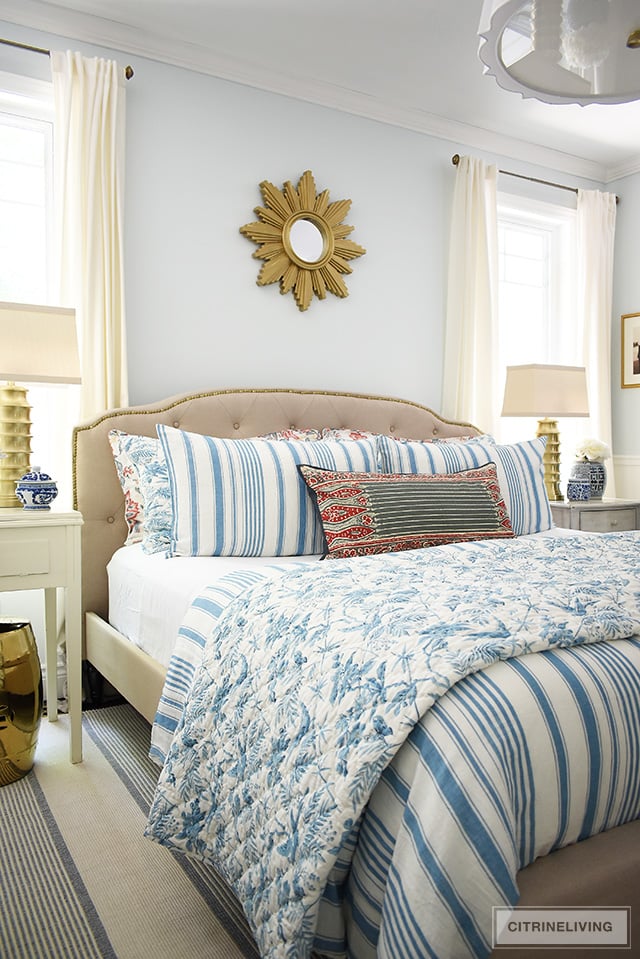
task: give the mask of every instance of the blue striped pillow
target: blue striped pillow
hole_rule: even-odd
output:
[[[553,527],[552,516],[544,482],[543,456],[546,444],[546,436],[509,445],[499,445],[474,438],[462,443],[451,442],[443,443],[404,441],[381,435],[377,439],[381,470],[388,473],[450,473],[486,465],[495,461],[500,486],[515,535],[522,535],[544,531]]]
[[[172,533],[169,554],[173,556],[215,555],[228,556],[274,556],[319,554],[323,552],[324,537],[313,499],[297,469],[299,463],[335,470],[377,472],[377,448],[374,440],[344,441],[297,441],[257,439],[236,440],[205,436],[158,424],[157,431],[167,462],[172,503]]]

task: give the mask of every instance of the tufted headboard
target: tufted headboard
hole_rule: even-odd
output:
[[[106,567],[112,555],[126,540],[123,492],[118,479],[108,438],[109,430],[116,429],[140,435],[156,436],[156,424],[161,423],[194,432],[227,438],[245,438],[288,428],[352,428],[421,440],[475,434],[479,431],[469,424],[447,421],[426,407],[407,400],[338,392],[286,389],[232,389],[179,395],[153,404],[109,411],[93,421],[77,426],[73,433],[73,506],[83,514],[83,611],[93,611],[106,620],[108,616],[108,588]]]

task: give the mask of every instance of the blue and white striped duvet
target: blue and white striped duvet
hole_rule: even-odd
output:
[[[307,957],[312,950],[353,959],[486,956],[490,950],[491,907],[517,902],[516,871],[540,854],[640,815],[640,643],[640,608],[639,534],[469,544],[288,570],[252,587],[231,602],[213,630],[161,777],[147,832],[161,843],[214,861],[235,888],[252,925],[262,956]]]
[[[640,808],[640,641],[634,639],[599,643],[570,650],[557,650],[500,662],[461,681],[428,711],[384,772],[360,826],[355,854],[348,848],[339,858],[321,903],[316,950],[330,956],[350,955],[359,959],[465,959],[489,954],[491,906],[517,903],[515,872],[547,852],[638,817]],[[346,903],[346,925],[339,904]]]

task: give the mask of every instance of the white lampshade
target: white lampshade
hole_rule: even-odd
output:
[[[75,310],[56,307],[0,302],[0,379],[15,382],[81,383],[76,329]]]
[[[559,501],[563,499],[560,489],[560,442],[556,417],[584,417],[589,415],[588,399],[585,367],[553,365],[532,364],[507,367],[502,416],[539,417],[537,436],[545,437],[546,443],[543,459],[545,487],[550,501]]]
[[[585,367],[553,365],[532,364],[507,367],[502,416],[551,417],[585,417],[589,415],[589,410]]]
[[[16,482],[30,469],[31,439],[31,409],[23,383],[79,384],[81,379],[74,309],[14,303],[0,302],[0,380],[8,381],[0,384],[0,452],[4,453],[0,461],[0,508],[15,508],[22,505],[15,495]]]

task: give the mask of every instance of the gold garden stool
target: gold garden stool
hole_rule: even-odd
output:
[[[42,676],[36,643],[30,623],[19,619],[0,619],[0,786],[16,781],[25,775],[33,766],[42,709]]]

